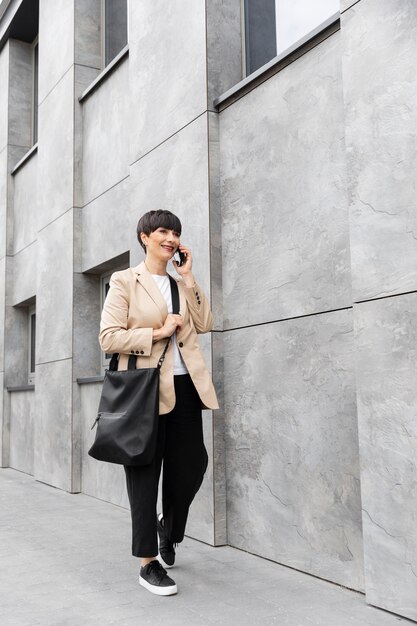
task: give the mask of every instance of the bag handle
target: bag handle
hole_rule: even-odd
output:
[[[168,274],[170,282],[172,303],[173,313],[178,314],[180,309],[179,296],[179,292],[177,282],[174,278]],[[109,365],[109,371],[116,371],[119,357],[119,353],[114,353],[111,358]],[[168,339],[157,365],[157,368],[160,369],[162,365],[172,337],[171,335]],[[128,369],[136,369],[136,355],[130,354],[128,362]]]

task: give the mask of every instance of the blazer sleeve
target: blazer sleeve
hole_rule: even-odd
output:
[[[186,287],[183,282],[183,287],[189,310],[195,326],[197,333],[205,333],[211,331],[213,324],[213,319],[210,307],[209,302],[200,286],[196,282],[193,287]]]
[[[115,272],[110,279],[110,288],[106,297],[102,312],[100,327],[99,340],[101,348],[104,352],[110,353],[139,354],[145,356],[150,356],[152,351],[153,335],[153,328],[140,328],[128,329],[127,324],[129,309],[129,305],[127,287],[119,273]]]

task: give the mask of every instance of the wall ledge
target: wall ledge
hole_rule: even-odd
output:
[[[38,148],[38,143],[35,143],[28,151],[18,162],[14,167],[11,172],[11,175],[13,175],[37,152]]]
[[[337,12],[321,24],[270,61],[225,92],[213,101],[214,107],[220,112],[254,89],[259,85],[289,65],[317,45],[339,30],[340,30],[340,12]]]
[[[99,375],[101,376],[97,376],[85,377],[77,378],[76,381],[79,385],[85,384],[89,384],[93,383],[102,382],[104,381],[104,375]]]
[[[87,88],[78,99],[82,103],[87,97],[91,95],[100,84],[106,80],[113,71],[120,63],[124,58],[128,56],[129,52],[129,45],[127,44],[120,52],[103,70],[94,80]]]
[[[31,391],[35,390],[35,385],[28,385],[30,384],[26,385],[8,386],[6,388],[8,392],[27,391]]]

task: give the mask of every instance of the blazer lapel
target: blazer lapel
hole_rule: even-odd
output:
[[[137,279],[147,292],[151,298],[155,303],[158,307],[162,315],[163,320],[165,320],[168,314],[168,311],[166,303],[156,283],[152,277],[144,262],[142,262],[134,268],[133,268],[137,276]]]

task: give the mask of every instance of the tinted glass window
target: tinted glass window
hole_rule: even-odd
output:
[[[105,22],[104,26],[105,34],[105,65],[108,65],[113,58],[127,45],[127,0],[105,0],[104,7]]]
[[[249,75],[278,55],[309,33],[331,16],[339,11],[339,0],[245,0],[244,4],[245,16],[245,38],[246,74]]]

